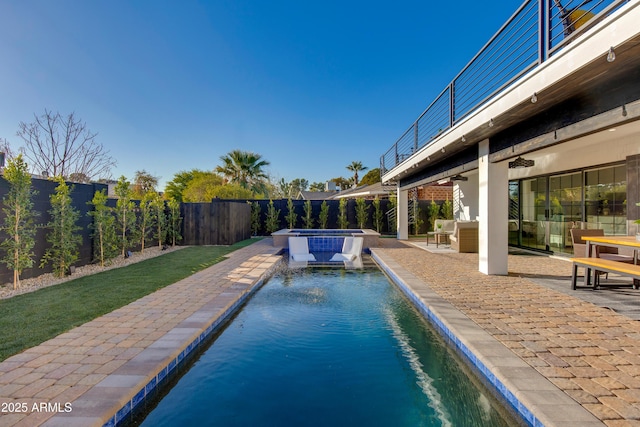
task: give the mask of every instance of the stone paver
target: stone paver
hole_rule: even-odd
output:
[[[536,283],[537,278],[566,280],[566,288],[570,288],[571,263],[563,260],[533,255],[509,255],[509,276],[488,276],[478,272],[478,254],[432,253],[397,242],[377,251],[388,257],[429,285],[430,289],[450,303],[571,397],[607,426],[640,425],[640,323],[606,308],[596,306],[579,298],[580,292],[574,291],[575,296],[554,290]],[[640,298],[640,292],[636,292],[628,298]]]
[[[274,248],[268,239],[235,251],[225,260],[187,278],[56,337],[36,347],[27,350],[0,363],[0,404],[4,410],[0,415],[0,427],[11,426],[101,425],[111,418],[141,390],[189,344],[251,290],[253,286],[266,276],[280,263],[279,248]]]

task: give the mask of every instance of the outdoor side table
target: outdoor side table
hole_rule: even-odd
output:
[[[427,232],[427,247],[429,244],[429,237],[434,235],[436,244],[436,248],[438,248],[442,238],[445,244],[446,244],[451,234],[450,232],[440,231],[435,231],[431,232]]]

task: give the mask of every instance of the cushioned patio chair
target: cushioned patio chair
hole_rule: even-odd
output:
[[[361,254],[363,247],[364,238],[360,237],[345,237],[341,253],[337,253],[333,255],[330,261],[352,261],[359,257]]]
[[[581,238],[584,236],[604,236],[604,229],[582,229],[572,228],[570,231],[574,252],[574,257],[586,257],[586,242]],[[601,258],[621,262],[633,263],[633,257],[619,253],[617,248],[597,245],[595,245],[595,256]]]
[[[436,219],[434,222],[434,231],[427,232],[427,245],[429,245],[429,237],[434,236],[437,240],[437,244],[442,244],[447,242],[448,236],[452,235],[454,230],[455,224],[455,220]]]
[[[582,236],[604,236],[604,229],[584,229],[572,228],[570,231],[574,252],[574,257],[579,258],[587,257],[586,248],[586,241],[583,240]],[[621,262],[633,263],[634,259],[633,256],[619,254],[617,248],[597,245],[594,246],[595,256],[592,252],[592,256],[604,259]],[[596,276],[604,275],[608,279],[608,272],[596,271]]]
[[[289,256],[290,260],[297,261],[316,261],[315,256],[309,252],[308,241],[306,237],[288,237],[289,249]]]

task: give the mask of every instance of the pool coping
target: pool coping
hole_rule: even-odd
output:
[[[453,344],[469,365],[480,374],[499,396],[503,398],[522,419],[531,426],[561,426],[565,427],[578,426],[604,426],[603,422],[598,419],[509,349],[447,301],[434,292],[427,284],[405,269],[390,257],[378,252],[373,248],[370,255],[378,265],[402,291],[427,320],[431,322],[441,334]]]

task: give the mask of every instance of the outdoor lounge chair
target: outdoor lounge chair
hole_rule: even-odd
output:
[[[342,248],[342,252],[334,254],[330,261],[352,261],[359,257],[362,251],[363,246],[364,238],[360,237],[345,237]]]
[[[309,252],[308,241],[306,237],[288,237],[289,249],[289,259],[295,261],[316,261],[315,256]]]
[[[454,225],[454,230],[452,234],[449,238],[451,243],[451,249],[461,253],[477,253],[479,245],[478,241],[479,223],[476,221],[456,221]]]

